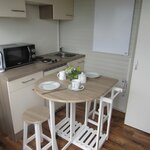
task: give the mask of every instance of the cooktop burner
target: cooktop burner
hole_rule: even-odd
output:
[[[44,63],[55,63],[59,61],[60,60],[53,58],[55,59],[51,58],[43,58],[41,61]]]

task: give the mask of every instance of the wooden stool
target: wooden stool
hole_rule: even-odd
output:
[[[28,143],[32,141],[34,139],[35,139],[36,145],[36,150],[47,150],[50,146],[51,148],[51,138],[50,138],[44,134],[43,135],[42,128],[42,123],[46,121],[48,121],[49,128],[50,130],[50,124],[49,113],[49,109],[46,107],[41,106],[39,107],[34,107],[26,110],[23,114],[24,127],[23,134],[23,150],[30,149],[28,150],[32,150],[28,145]],[[28,138],[28,125],[29,125],[32,124],[34,125],[35,133],[36,134],[34,134]],[[41,143],[43,140],[44,139],[49,142],[42,148],[41,147]]]
[[[111,96],[109,98],[113,100],[123,91],[122,88],[117,87],[113,87],[111,92]],[[90,112],[89,110],[89,117],[92,113],[92,119],[95,119],[95,115],[98,115],[98,110],[96,110],[97,100],[94,100],[94,103],[93,108]],[[106,107],[107,113],[108,115],[109,111],[109,103],[105,103],[104,101],[103,106],[103,110],[104,112],[104,107]],[[106,119],[102,120],[105,122],[106,121],[108,116],[104,118]]]
[[[100,131],[100,135],[104,134],[103,133],[103,125],[107,120],[106,135],[108,140],[110,125],[111,117],[112,113],[113,101],[122,91],[122,88],[114,87],[112,89],[110,98],[102,97],[99,99],[99,106],[98,110],[96,110],[97,100],[94,100],[94,105],[92,109],[92,110],[89,111],[91,103],[90,104],[86,103],[87,111],[88,112],[87,115],[86,121],[98,127]],[[98,121],[93,120],[95,119],[95,115],[99,116],[98,117]],[[88,118],[92,113],[92,119]],[[106,108],[106,115],[104,109],[104,108]],[[99,124],[100,123],[102,124]]]

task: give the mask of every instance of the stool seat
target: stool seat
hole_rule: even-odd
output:
[[[30,146],[29,145],[30,142],[35,139],[36,149],[37,150],[45,150],[49,149],[52,145],[51,138],[44,134],[42,130],[42,123],[46,121],[48,121],[48,125],[50,130],[50,126],[49,109],[47,107],[41,106],[36,106],[38,107],[33,107],[26,110],[23,114],[24,127],[23,134],[23,150],[32,150]],[[29,137],[28,136],[28,126],[30,125],[32,124],[34,125],[34,129],[35,133]],[[47,141],[47,144],[43,147],[41,147],[41,143],[43,142],[43,139]]]
[[[23,114],[23,120],[30,124],[39,123],[41,123],[47,120],[48,120],[49,116],[49,109],[47,107],[41,106],[36,106],[38,107],[33,107],[26,110]]]

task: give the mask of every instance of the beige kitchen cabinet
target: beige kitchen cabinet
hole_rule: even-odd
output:
[[[53,19],[62,20],[68,20],[73,19],[74,11],[74,0],[53,0]]]
[[[42,71],[22,78],[17,79],[7,83],[8,88],[8,92],[10,108],[11,115],[12,119],[12,123],[14,132],[15,135],[20,132],[23,128],[23,124],[22,115],[25,110],[29,108],[37,105],[44,106],[44,100],[37,95],[33,90],[34,86],[34,83],[39,79],[43,77],[43,73]]]
[[[26,17],[26,13],[25,0],[0,0],[0,17]]]
[[[84,68],[85,58],[81,58],[76,60],[75,60],[67,63],[68,66],[78,67],[78,65],[81,69],[81,71],[84,71]]]
[[[51,5],[52,4],[52,0],[26,0],[27,5],[28,4],[39,5]]]
[[[53,0],[52,5],[48,5],[42,6],[39,7],[40,11],[40,18],[43,19],[47,19],[62,20],[69,20],[73,19],[74,13],[74,0]]]

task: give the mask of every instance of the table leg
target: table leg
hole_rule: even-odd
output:
[[[69,147],[72,142],[73,138],[75,134],[75,123],[76,109],[76,104],[74,103],[70,103],[70,137],[69,142],[60,150],[65,150]]]
[[[66,103],[66,116],[68,119],[69,115],[69,103]]]
[[[56,140],[56,136],[55,121],[55,106],[53,101],[49,101],[49,105],[50,119],[50,126],[51,132],[52,146],[52,150],[58,150],[58,148]]]
[[[75,125],[74,127],[75,123],[76,109],[76,104],[75,103],[71,103],[70,106],[70,141],[71,141],[75,133]]]
[[[89,105],[91,105],[91,102],[86,102],[85,105],[86,103],[85,110],[85,116],[84,125],[88,126],[87,125],[89,112]]]

